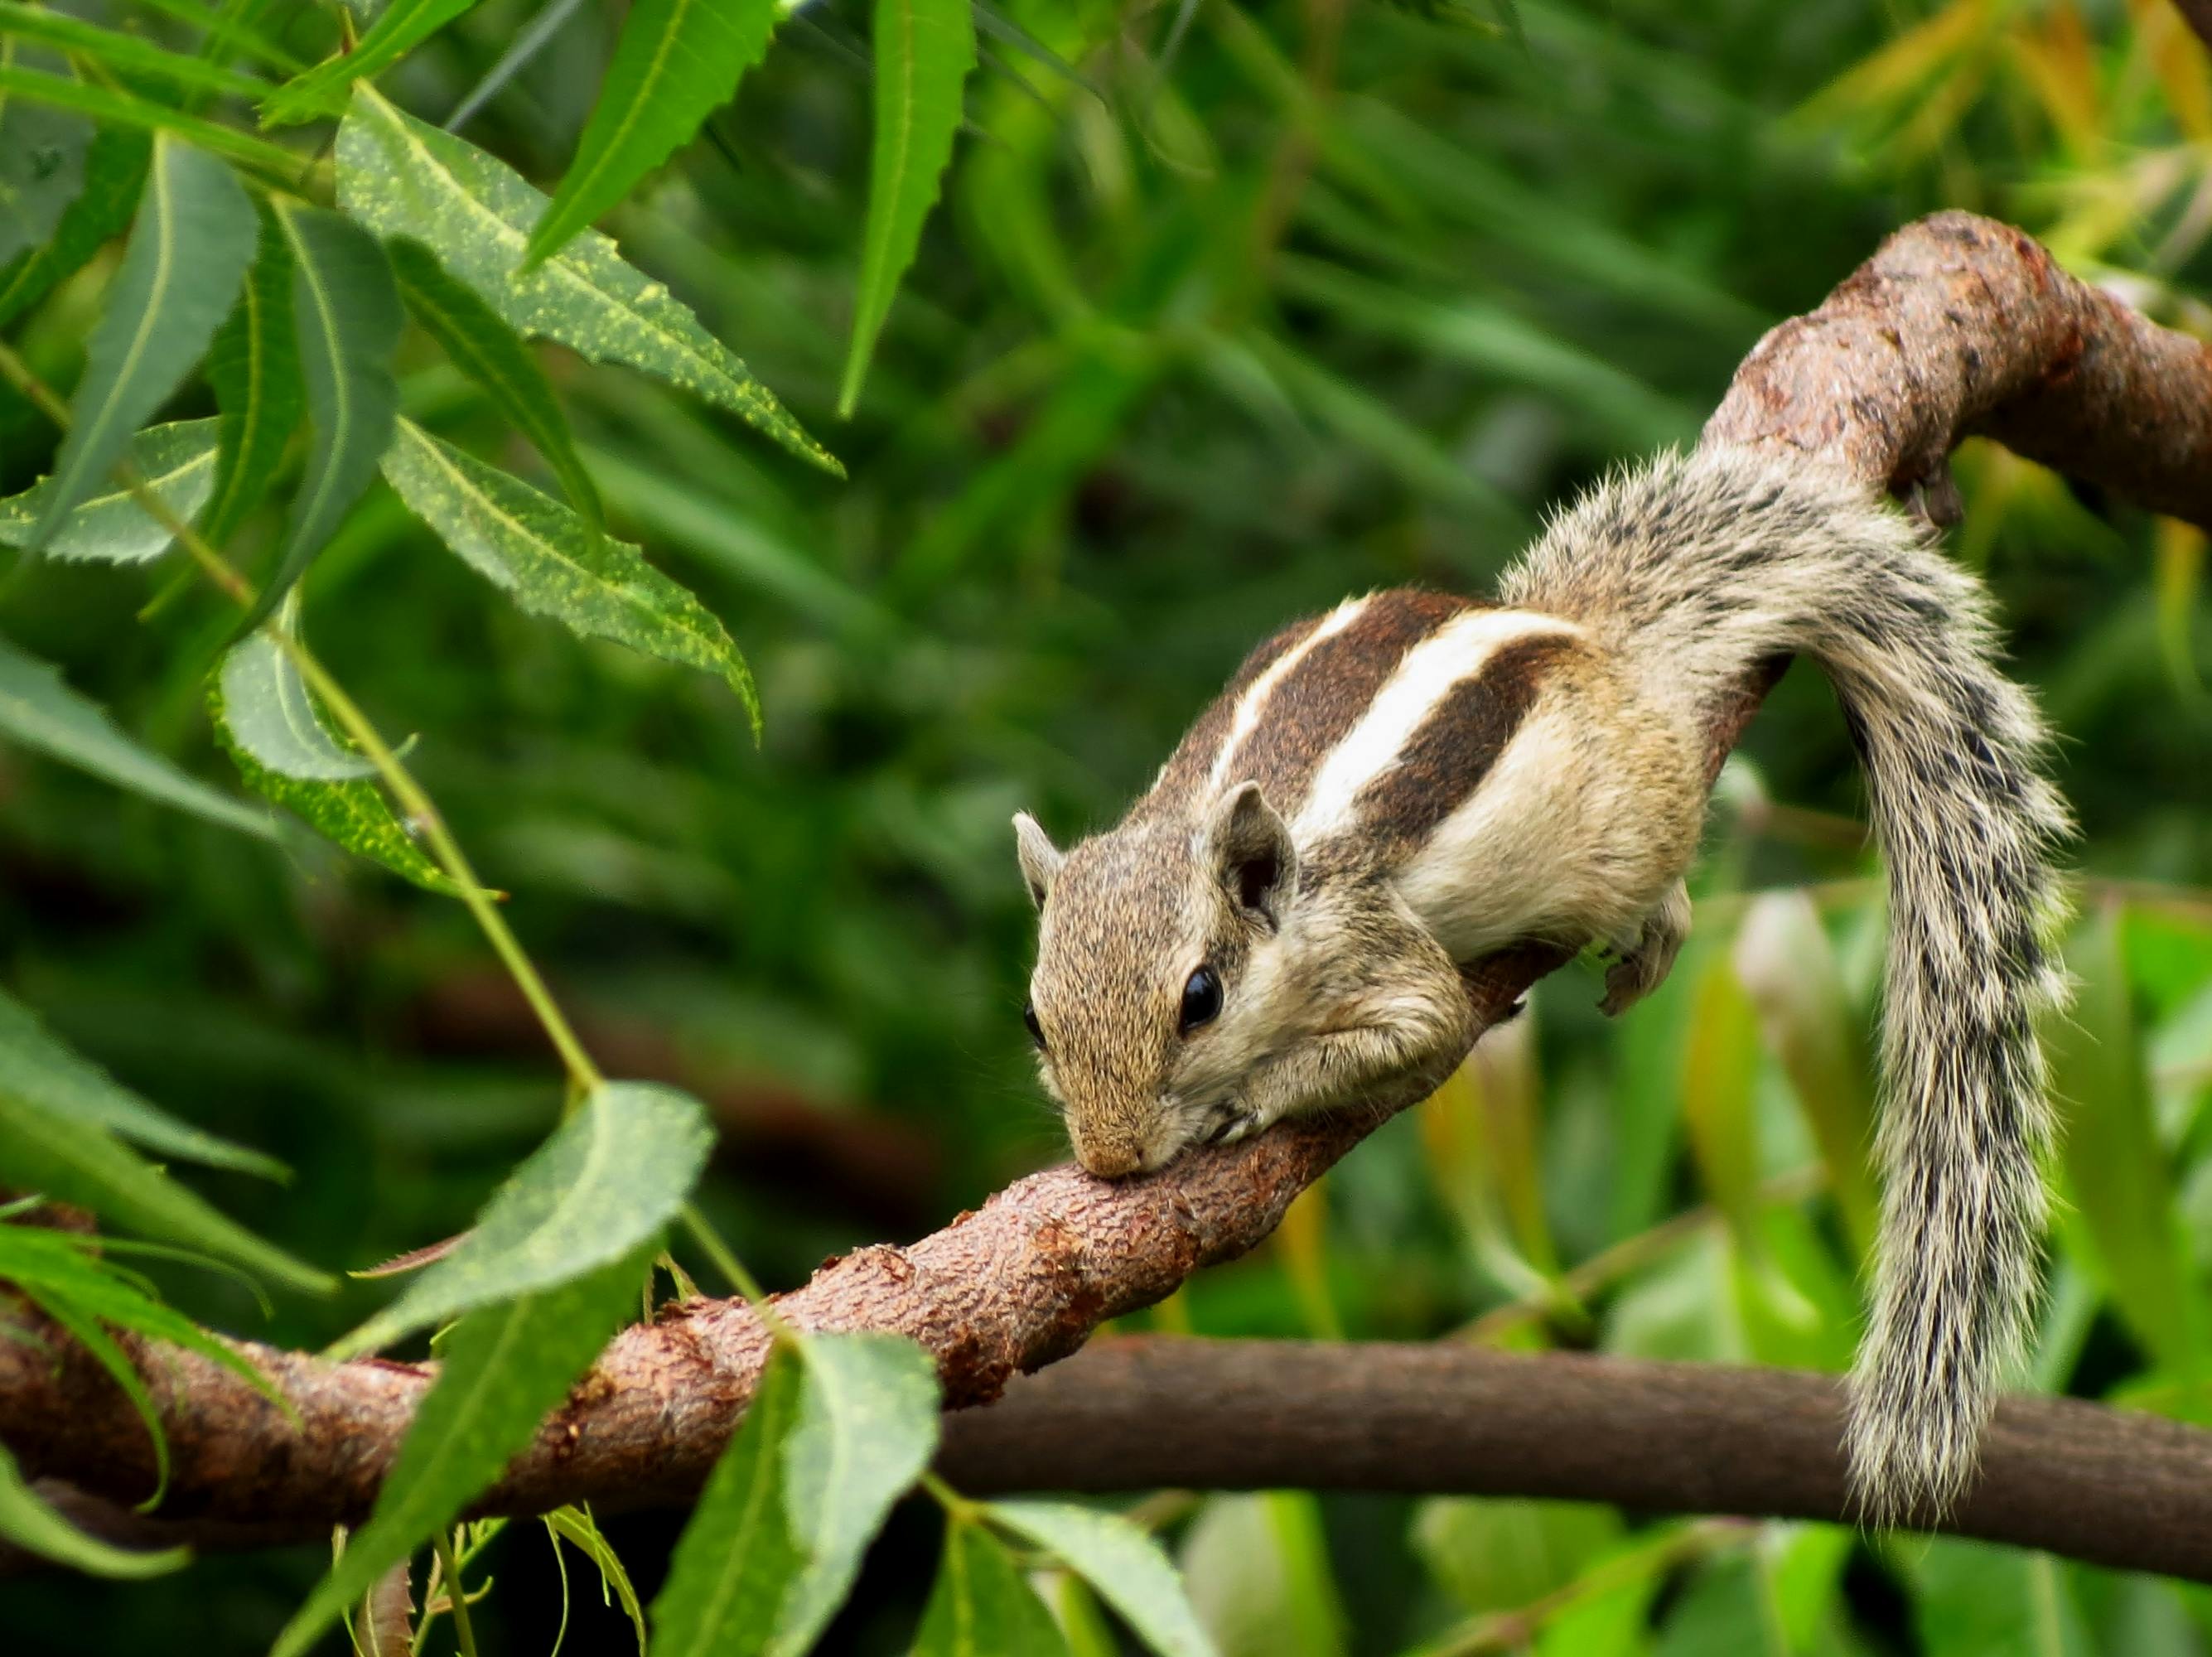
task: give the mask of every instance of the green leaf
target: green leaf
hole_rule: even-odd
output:
[[[374,763],[345,744],[326,725],[311,691],[277,640],[264,629],[228,652],[218,672],[223,715],[231,740],[265,768],[288,778],[307,780],[342,781],[375,775]]]
[[[153,100],[43,71],[0,65],[0,96],[21,97],[43,105],[82,112],[101,122],[185,139],[212,156],[225,156],[283,180],[294,181],[303,170],[304,160],[285,149],[217,122],[207,120]]]
[[[399,238],[387,248],[408,310],[438,342],[455,367],[489,395],[495,406],[537,449],[560,479],[572,505],[597,525],[604,520],[601,505],[592,478],[578,456],[568,422],[538,361],[506,320],[468,286],[449,276],[432,252],[418,242]]]
[[[913,1485],[935,1452],[939,1431],[939,1393],[933,1363],[924,1350],[907,1338],[881,1333],[818,1333],[807,1336],[802,1349],[805,1369],[799,1420],[787,1443],[787,1509],[793,1531],[807,1561],[785,1601],[767,1651],[777,1657],[805,1657],[851,1588],[863,1554],[896,1500]]]
[[[1543,1599],[1573,1581],[1590,1562],[1620,1542],[1625,1532],[1619,1518],[1611,1509],[1585,1504],[1512,1499],[1438,1497],[1420,1503],[1411,1533],[1413,1545],[1431,1575],[1468,1612],[1486,1613],[1510,1611]]]
[[[1072,1504],[1021,1499],[988,1503],[990,1519],[1048,1552],[1085,1579],[1160,1657],[1215,1657],[1215,1648],[1200,1623],[1167,1557],[1147,1533],[1120,1515]]]
[[[38,1496],[4,1446],[0,1446],[0,1539],[63,1566],[94,1575],[134,1579],[151,1577],[179,1569],[189,1561],[190,1551],[183,1548],[147,1552],[118,1549],[74,1527]]]
[[[266,619],[332,534],[374,475],[379,458],[391,442],[399,394],[390,362],[404,319],[396,282],[378,240],[336,214],[279,199],[274,209],[294,258],[292,301],[301,373],[313,434],[307,464],[277,565],[234,637],[243,638]]]
[[[30,539],[33,549],[46,546],[70,513],[106,483],[134,432],[175,389],[200,355],[232,303],[256,246],[255,216],[251,203],[228,166],[166,134],[157,137],[143,202],[128,246],[89,342],[86,369],[72,400],[70,425],[57,460],[52,489]]]
[[[249,786],[337,844],[434,893],[457,897],[463,890],[424,853],[398,818],[380,786],[366,775],[332,776],[339,768],[365,763],[332,733],[264,630],[232,647],[210,688],[210,714],[216,735]],[[276,763],[260,757],[240,734],[240,726]],[[289,774],[284,766],[295,766],[308,774]]]
[[[1209,1497],[1183,1538],[1180,1563],[1194,1610],[1225,1657],[1344,1657],[1348,1624],[1332,1572],[1318,1499],[1310,1491],[1279,1491],[1256,1494],[1224,1494]]]
[[[288,441],[304,414],[304,391],[294,313],[294,269],[287,240],[264,215],[259,252],[233,313],[211,344],[205,372],[220,411],[219,456],[211,502],[198,526],[207,542],[221,549],[267,492]]]
[[[937,1575],[910,1657],[1066,1657],[1067,1645],[1049,1611],[1022,1575],[1011,1553],[986,1527],[957,1517],[948,1521],[945,1545]]]
[[[335,1566],[279,1635],[272,1657],[296,1657],[393,1565],[453,1520],[532,1441],[539,1423],[560,1405],[637,1303],[638,1285],[658,1245],[657,1234],[650,1246],[633,1249],[579,1277],[465,1316],[445,1338],[438,1378],[422,1399],[367,1525],[353,1534]]]
[[[23,653],[0,639],[0,735],[149,798],[226,827],[263,838],[271,838],[274,831],[265,817],[185,774],[164,758],[140,746],[112,724],[103,708],[68,688],[56,668]]]
[[[786,1448],[798,1417],[802,1374],[797,1354],[781,1341],[772,1350],[742,1421],[718,1461],[673,1552],[667,1578],[652,1608],[653,1657],[753,1657],[763,1649],[806,1557],[792,1533],[785,1502]]]
[[[346,212],[386,237],[410,237],[430,247],[450,272],[475,288],[524,337],[553,339],[593,361],[617,361],[657,376],[744,418],[791,452],[842,476],[842,467],[809,437],[738,358],[705,330],[690,309],[623,260],[608,238],[586,231],[526,273],[520,268],[530,230],[545,209],[546,199],[507,166],[473,147],[408,116],[363,84],[340,128],[336,155],[339,203]]]
[[[24,312],[65,277],[80,270],[100,246],[126,227],[142,191],[151,143],[143,131],[104,126],[95,131],[83,161],[82,187],[44,243],[0,264],[0,327]]]
[[[1925,1651],[1944,1657],[2085,1657],[2096,1649],[2069,1583],[2069,1573],[2048,1556],[1948,1537],[1930,1537],[1916,1542],[1909,1552],[1915,1627]]]
[[[94,1123],[150,1151],[165,1156],[278,1180],[289,1178],[289,1170],[276,1160],[204,1131],[167,1113],[113,1080],[105,1071],[74,1051],[50,1032],[34,1011],[0,989],[0,1087],[62,1117]]]
[[[301,122],[341,112],[348,88],[356,80],[377,74],[398,62],[428,37],[471,8],[477,0],[392,0],[351,50],[331,58],[289,81],[271,93],[261,107],[261,122],[264,128]]]
[[[850,416],[897,284],[918,250],[922,225],[935,201],[963,116],[962,89],[975,63],[976,49],[969,0],[876,0],[874,16],[874,130],[869,207],[850,349],[839,398],[840,416]]]
[[[2070,1199],[2065,1221],[2086,1238],[2128,1327],[2169,1369],[2193,1379],[2203,1368],[2203,1326],[2199,1299],[2187,1272],[2188,1254],[2174,1205],[2172,1177],[2154,1122],[2142,1040],[2134,1017],[2117,906],[2107,906],[2085,920],[2067,944],[2066,963],[2077,985],[2075,1005],[2043,1020],[2043,1037],[2051,1069],[2051,1098],[2063,1113],[2062,1155]]]
[[[644,560],[636,548],[612,539],[567,507],[402,420],[398,438],[384,459],[385,475],[397,493],[460,557],[529,611],[556,619],[582,636],[607,639],[660,659],[714,672],[725,679],[743,701],[758,734],[759,709],[750,675],[721,623],[688,591]]]
[[[543,1290],[628,1256],[661,1230],[688,1196],[704,1164],[714,1135],[698,1102],[672,1089],[640,1083],[603,1083],[495,1192],[458,1246],[411,1282],[398,1299],[332,1348],[336,1356],[356,1356],[475,1308]]]
[[[633,1625],[640,1657],[646,1657],[648,1642],[647,1619],[626,1569],[615,1550],[600,1532],[587,1506],[568,1505],[543,1515],[542,1520],[556,1548],[563,1539],[586,1555],[600,1575],[604,1604],[611,1593]]]
[[[181,88],[223,95],[256,98],[267,89],[264,83],[202,58],[170,51],[143,37],[108,28],[41,6],[20,3],[18,0],[0,0],[0,36],[33,40],[88,58],[123,78],[155,77]]]
[[[173,543],[169,528],[143,509],[130,489],[118,483],[97,490],[71,508],[45,549],[46,556],[64,561],[133,564],[150,561],[166,553]],[[178,521],[190,521],[210,495],[217,468],[219,422],[199,420],[153,426],[131,435],[127,460],[140,483],[150,489]],[[27,548],[55,494],[57,484],[51,477],[0,503],[0,544]]]
[[[234,1223],[192,1192],[137,1156],[101,1125],[57,1114],[9,1089],[0,1089],[0,1184],[83,1206],[122,1226],[209,1253],[296,1289],[325,1293],[335,1285],[332,1279]]]
[[[707,115],[731,97],[741,76],[761,61],[784,7],[776,0],[638,0],[631,7],[577,153],[549,209],[532,229],[524,263],[535,265],[628,195],[640,179],[692,137]]]
[[[84,186],[88,149],[94,130],[93,124],[76,114],[25,102],[0,103],[0,267],[9,265],[49,240]],[[0,38],[0,64],[14,63],[14,41]],[[0,0],[0,37],[7,34],[6,0]]]

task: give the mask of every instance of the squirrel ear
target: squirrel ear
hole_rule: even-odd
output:
[[[1201,833],[1204,851],[1227,892],[1242,907],[1262,915],[1272,924],[1279,924],[1285,901],[1297,889],[1297,857],[1287,826],[1266,799],[1258,782],[1247,781],[1228,793],[1211,809]]]
[[[1033,817],[1024,811],[1012,818],[1016,835],[1018,859],[1032,901],[1042,910],[1052,885],[1066,857]]]

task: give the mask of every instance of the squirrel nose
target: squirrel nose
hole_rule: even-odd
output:
[[[1079,1144],[1077,1149],[1079,1160],[1088,1172],[1101,1178],[1117,1179],[1141,1171],[1145,1164],[1141,1149],[1132,1140],[1109,1140]]]

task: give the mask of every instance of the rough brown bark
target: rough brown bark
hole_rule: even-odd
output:
[[[1902,230],[1816,312],[1773,331],[1746,362],[1704,440],[1778,447],[1837,464],[1943,515],[1943,457],[1960,435],[1984,432],[2145,504],[2212,525],[2212,354],[2065,276],[2020,232],[1963,214],[1944,214]],[[1064,1166],[1029,1177],[917,1244],[857,1250],[777,1302],[783,1315],[805,1329],[888,1329],[914,1336],[934,1354],[953,1405],[989,1403],[1015,1375],[1066,1357],[1103,1321],[1163,1298],[1200,1266],[1244,1253],[1271,1232],[1291,1199],[1376,1124],[1351,1117],[1282,1127],[1244,1145],[1195,1154],[1160,1176],[1108,1186]],[[234,1378],[191,1355],[164,1353],[146,1367],[169,1431],[174,1466],[167,1514],[270,1526],[356,1519],[368,1508],[428,1375],[416,1366],[369,1362],[340,1365],[252,1348],[299,1411],[297,1427]],[[761,1322],[741,1304],[710,1302],[624,1332],[485,1504],[519,1512],[583,1498],[611,1504],[682,1500],[695,1486],[741,1412],[768,1345]],[[136,1500],[151,1485],[144,1434],[123,1399],[80,1353],[52,1358],[0,1340],[0,1435],[28,1468],[100,1495]],[[1531,1360],[1525,1386],[1539,1395],[1577,1375],[1599,1389],[1592,1411],[1655,1408],[1644,1373],[1560,1357]],[[1702,1508],[1728,1494],[1712,1473],[1676,1457],[1670,1492],[1637,1484],[1653,1464],[1649,1444],[1620,1459],[1620,1484],[1586,1494]],[[1561,957],[1531,950],[1495,958],[1469,978],[1481,1023],[1493,1022]],[[1797,1438],[1723,1437],[1727,1461],[1794,1454],[1833,1428],[1794,1417]],[[1762,671],[1710,734],[1716,768],[1772,680]],[[2200,1448],[2153,1433],[2144,1446],[2168,1460],[2139,1470],[2146,1480],[2203,1471]],[[1559,1435],[1523,1447],[1516,1468],[1581,1465],[1579,1443]]]

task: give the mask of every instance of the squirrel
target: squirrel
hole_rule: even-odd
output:
[[[1255,649],[1119,825],[1061,852],[1029,814],[1015,817],[1018,863],[1041,920],[1025,1022],[1082,1164],[1105,1178],[1157,1170],[1193,1144],[1237,1140],[1285,1117],[1359,1102],[1386,1111],[1427,1096],[1462,1062],[1478,1032],[1460,968],[1504,946],[1535,940],[1608,952],[1604,1010],[1618,1014],[1663,980],[1690,924],[1685,876],[1703,833],[1708,728],[1760,663],[1802,652],[1832,680],[1863,765],[1872,818],[1887,863],[1888,927],[1877,1156],[1885,1189],[1869,1318],[1849,1387],[1848,1466],[1860,1513],[1874,1522],[1947,1512],[1967,1485],[1996,1389],[2022,1347],[2038,1292],[2051,1120],[2034,1018],[2065,994],[2050,941],[2062,913],[2052,853],[2071,824],[2041,765],[2048,735],[2030,696],[2001,673],[1990,598],[1921,529],[1840,471],[1727,447],[1663,458],[1602,483],[1555,519],[1486,602],[1411,589],[1377,592],[1282,629]]]

